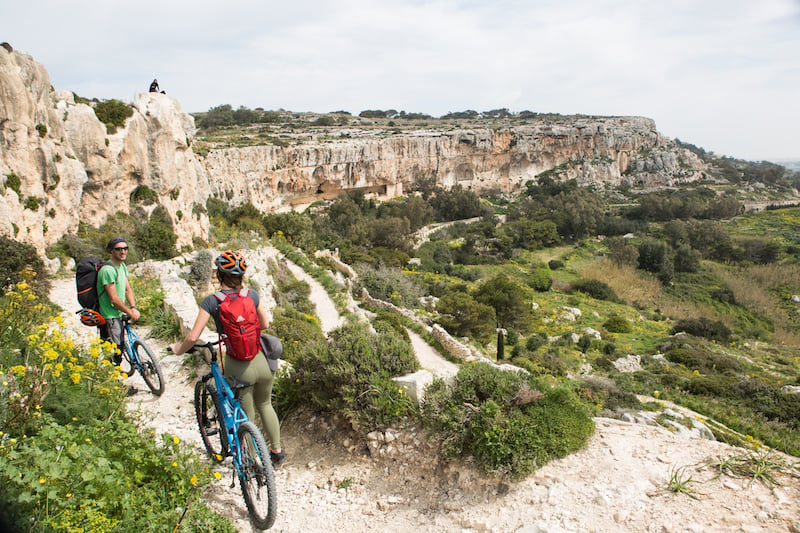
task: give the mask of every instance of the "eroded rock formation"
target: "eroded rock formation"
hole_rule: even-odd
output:
[[[209,197],[221,198],[235,206],[246,201],[264,210],[283,210],[332,197],[345,190],[358,189],[385,197],[401,196],[417,179],[433,177],[444,187],[460,184],[477,191],[496,190],[510,192],[548,171],[559,179],[576,179],[580,184],[617,185],[625,181],[661,186],[700,179],[705,165],[693,154],[660,135],[653,120],[639,117],[592,117],[534,121],[505,129],[428,130],[305,142],[291,147],[266,146],[214,149],[199,157],[191,148],[196,130],[194,121],[172,97],[158,93],[141,93],[133,103],[133,116],[114,133],[109,133],[89,104],[77,103],[72,92],[53,90],[46,70],[27,54],[0,48],[0,221],[0,233],[34,245],[38,251],[76,229],[80,220],[96,227],[117,211],[144,217],[160,203],[173,219],[179,246],[189,244],[193,237],[208,237],[208,220],[204,208]],[[136,194],[147,188],[148,195]]]

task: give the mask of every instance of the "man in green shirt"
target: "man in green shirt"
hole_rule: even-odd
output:
[[[128,271],[124,261],[127,256],[128,248],[127,241],[122,237],[115,237],[109,241],[106,249],[111,255],[110,261],[101,268],[98,274],[97,289],[99,296],[99,312],[106,321],[106,325],[100,327],[100,335],[102,339],[114,342],[122,349],[122,324],[120,318],[127,313],[134,321],[140,319],[140,314],[136,306],[136,300],[131,286],[128,280]],[[121,355],[116,355],[113,362],[118,365],[121,360]]]

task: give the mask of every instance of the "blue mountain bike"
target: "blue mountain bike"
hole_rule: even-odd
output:
[[[253,385],[233,377],[225,378],[217,361],[217,349],[218,341],[195,345],[190,351],[202,348],[208,349],[211,355],[211,371],[197,382],[194,397],[197,420],[203,443],[210,457],[220,463],[226,456],[230,456],[239,481],[251,521],[259,529],[268,529],[274,524],[277,513],[277,505],[275,479],[268,449],[263,436],[255,424],[249,420],[240,404],[239,397],[240,390]]]
[[[119,366],[130,378],[137,370],[153,394],[159,396],[163,393],[165,382],[159,362],[147,344],[139,338],[130,325],[130,316],[124,314],[121,320],[123,325],[122,344],[122,360]]]

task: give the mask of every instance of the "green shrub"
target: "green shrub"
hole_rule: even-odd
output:
[[[146,185],[140,185],[131,194],[131,203],[135,205],[139,204],[147,206],[157,203],[159,199],[157,193],[152,189]]]
[[[38,210],[40,206],[40,202],[38,197],[32,196],[28,196],[25,201],[24,208],[29,210],[34,211]]]
[[[406,275],[399,268],[380,265],[376,268],[361,263],[355,268],[358,275],[358,286],[367,289],[372,297],[393,303],[400,306],[413,308],[419,306],[419,299],[422,294],[422,290],[413,279]]]
[[[16,445],[7,445],[0,452],[0,481],[4,486],[0,504],[13,531],[172,531],[176,520],[175,509],[191,504],[201,507],[200,494],[194,487],[207,485],[211,478],[204,460],[188,451],[169,435],[163,435],[160,445],[152,434],[141,434],[121,411],[107,420],[63,425],[52,423],[45,424],[37,435],[22,439]],[[221,528],[216,531],[232,531]]]
[[[36,124],[35,128],[40,138],[44,138],[47,134],[47,129],[46,125],[42,124]]]
[[[596,377],[591,377],[582,380],[581,389],[577,392],[585,397],[587,402],[595,404],[600,404],[604,410],[610,411],[625,410],[640,410],[643,406],[636,395],[617,386],[613,380]]]
[[[137,228],[136,237],[136,243],[144,258],[149,258],[159,260],[170,259],[178,254],[175,244],[177,240],[169,214],[163,206],[157,206],[151,214],[148,221]]]
[[[6,175],[6,179],[5,186],[13,190],[18,196],[21,194],[21,179],[13,172]]]
[[[552,388],[540,385],[531,378],[518,373],[502,372],[485,363],[468,363],[461,367],[450,390],[442,380],[437,380],[428,388],[422,407],[423,419],[434,429],[448,456],[470,455],[476,458],[481,468],[488,473],[503,474],[515,479],[523,477],[555,458],[562,457],[579,449],[585,444],[594,429],[590,411],[572,391],[562,387]]]
[[[302,350],[302,346],[306,343],[324,342],[325,338],[318,320],[313,316],[299,312],[291,308],[279,307],[273,310],[273,318],[269,326],[269,333],[276,336],[281,340],[284,350],[283,357],[292,363]]]
[[[677,364],[681,364],[691,370],[696,370],[705,373],[742,372],[742,365],[738,360],[725,355],[712,353],[698,346],[693,346],[687,343],[673,344],[665,354],[668,360]]]
[[[545,370],[545,372],[554,376],[565,376],[568,369],[567,361],[565,361],[557,347],[553,347],[542,353],[531,354],[529,358],[540,367]],[[561,338],[569,337],[568,335]]]
[[[625,318],[618,315],[614,315],[604,322],[603,327],[608,331],[612,333],[629,333],[632,329],[629,321]]]
[[[218,517],[212,520],[200,497],[211,478],[206,461],[182,446],[179,439],[164,434],[159,441],[151,431],[142,431],[131,420],[123,407],[124,390],[119,369],[110,363],[111,345],[96,338],[87,347],[76,346],[59,325],[61,317],[51,317],[23,280],[0,300],[0,315],[4,323],[0,331],[0,447],[0,522],[12,531],[170,531],[175,527],[175,508],[190,506],[197,508],[184,524],[182,531],[233,531],[232,526]]]
[[[619,302],[620,300],[612,288],[604,282],[594,279],[580,279],[582,280],[577,280],[571,284],[572,290],[584,293],[596,299],[614,302]]]
[[[705,317],[699,317],[697,318],[689,318],[678,320],[671,330],[671,334],[675,334],[679,332],[685,332],[697,337],[701,337],[727,344],[730,340],[732,332],[725,324],[720,321],[713,321]]]
[[[687,391],[692,394],[714,398],[719,397],[730,397],[733,386],[737,383],[737,379],[731,376],[721,375],[715,375],[707,376],[702,375],[691,377],[687,386]]]
[[[711,291],[711,297],[715,300],[732,305],[736,304],[734,292],[728,287],[724,287],[722,288],[718,288]]]
[[[194,288],[205,287],[211,282],[212,274],[214,270],[214,257],[210,250],[204,249],[197,252],[193,258],[190,266],[189,281]]]
[[[527,350],[531,352],[536,351],[540,347],[548,343],[548,339],[546,333],[542,332],[537,332],[527,337],[525,346]]]
[[[94,106],[94,111],[98,119],[104,124],[111,124],[117,127],[123,127],[127,118],[131,117],[133,113],[132,107],[119,100],[113,99],[99,102]]]
[[[378,334],[372,333],[364,323],[350,323],[330,333],[328,341],[316,340],[305,340],[298,350],[294,365],[294,373],[285,383],[296,390],[285,392],[326,411],[342,413],[355,429],[366,431],[385,428],[413,412],[414,406],[406,392],[390,378],[416,371],[419,365],[411,347],[390,328],[383,326],[376,327]]]
[[[579,349],[582,353],[586,353],[590,348],[594,337],[588,334],[583,334],[579,339],[577,345]]]
[[[539,292],[544,292],[549,291],[552,286],[553,281],[550,269],[547,265],[542,264],[540,265],[535,265],[531,268],[530,272],[526,277],[526,282],[530,287]]]
[[[783,393],[778,385],[770,383],[758,378],[749,378],[734,385],[731,390],[731,396],[737,400],[742,402],[751,409],[761,414],[769,420],[780,422],[794,429],[800,429],[800,395]]]
[[[14,240],[4,236],[0,236],[0,295],[4,294],[9,287],[23,280],[22,273],[23,269],[30,268],[35,275],[31,281],[34,292],[39,295],[46,295],[49,290],[49,282],[44,271],[44,263],[32,246]]]

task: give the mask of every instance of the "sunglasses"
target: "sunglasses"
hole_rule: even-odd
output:
[[[116,247],[112,249],[115,251],[128,251],[129,248],[127,247]]]

